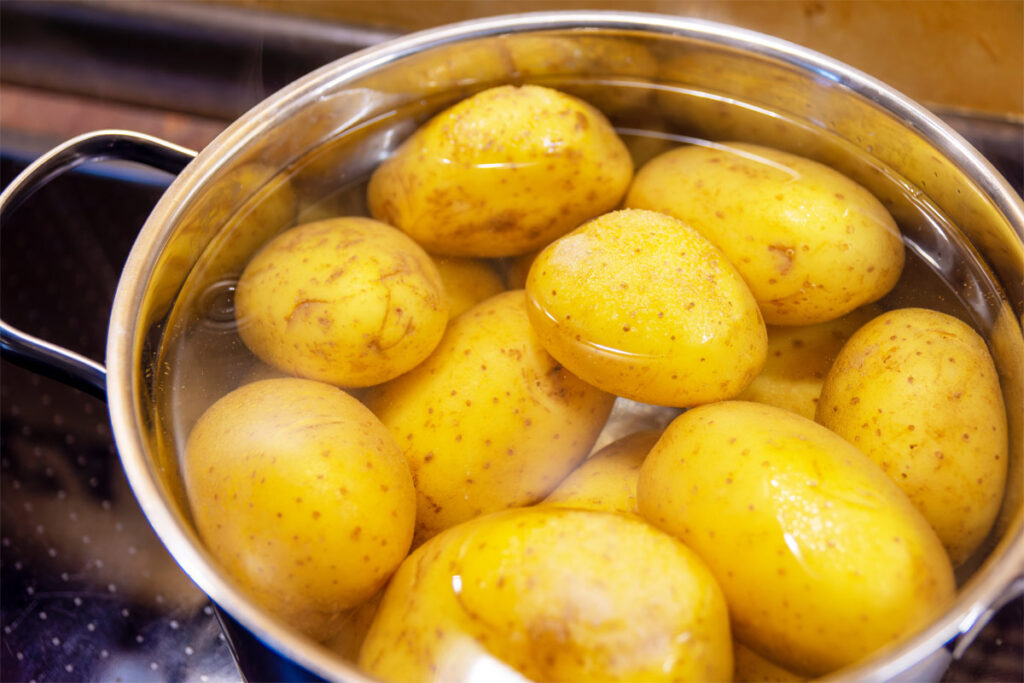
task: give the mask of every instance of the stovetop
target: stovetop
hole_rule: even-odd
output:
[[[232,656],[232,646],[245,644],[233,622],[225,622],[159,543],[134,499],[118,461],[104,402],[4,361],[0,367],[0,679],[5,681],[238,681],[308,677],[271,659]],[[10,323],[37,335],[102,360],[110,305],[122,265],[137,231],[171,177],[148,171],[102,166],[54,182],[8,219],[0,231],[0,308]],[[0,62],[5,88],[29,103],[50,102],[47,112],[99,117],[147,111],[148,120],[182,136],[177,141],[199,147],[229,121],[284,82],[344,52],[374,43],[388,35],[378,31],[353,32],[353,27],[307,27],[307,41],[298,41],[300,25],[256,38],[245,32],[255,29],[231,26],[234,53],[222,44],[218,58],[249,65],[257,53],[261,74],[254,87],[250,72],[240,88],[238,75],[223,67],[198,75],[193,66],[168,67],[169,55],[142,57],[144,45],[117,57],[163,78],[199,82],[195,101],[169,101],[161,89],[136,84],[136,91],[87,92],[102,85],[75,82],[68,70],[68,42],[57,38],[86,19],[9,1],[0,5]],[[961,660],[953,663],[943,681],[1024,681],[1024,600],[1011,601],[982,632]],[[1020,126],[964,114],[944,112],[946,119],[976,144],[1020,191],[1024,176],[1024,133]],[[29,131],[0,120],[0,186],[7,184],[47,138],[45,124]],[[137,17],[111,23],[106,15],[88,15],[100,24],[89,40],[127,30],[158,30]],[[25,79],[50,70],[48,95],[21,85]],[[36,59],[23,50],[42,29],[48,46],[37,47]],[[231,96],[211,99],[208,93],[235,83]],[[38,49],[49,49],[48,66],[39,66]],[[146,71],[131,71],[130,77],[145,83]],[[208,41],[197,60],[212,58]]]

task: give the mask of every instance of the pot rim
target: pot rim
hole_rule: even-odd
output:
[[[257,138],[313,100],[398,59],[455,42],[529,31],[579,29],[626,30],[693,38],[747,51],[814,72],[895,115],[933,145],[975,182],[1020,235],[1024,235],[1024,203],[988,161],[955,131],[917,103],[874,78],[839,61],[793,43],[753,31],[706,20],[647,13],[610,11],[542,11],[474,19],[416,32],[340,58],[285,86],[239,118],[211,142],[170,185],[143,226],[126,262],[113,302],[106,357],[108,401],[114,437],[128,480],[143,511],[172,556],[201,590],[273,649],[328,680],[343,675],[353,680],[372,680],[323,647],[274,621],[232,585],[198,541],[197,535],[165,499],[143,437],[144,422],[135,389],[141,385],[141,341],[147,331],[139,328],[139,314],[149,279],[159,255],[176,226],[190,194]],[[1018,509],[1004,538],[962,589],[948,611],[911,639],[883,649],[859,664],[837,673],[847,679],[890,679],[910,668],[974,625],[1024,571],[1024,512]]]

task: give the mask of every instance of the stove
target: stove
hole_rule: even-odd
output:
[[[0,377],[0,574],[3,580],[0,595],[0,679],[7,681],[186,681],[307,680],[315,677],[265,650],[233,620],[218,611],[177,566],[151,530],[128,486],[112,442],[105,404],[101,400],[3,361]],[[7,2],[0,4],[0,184],[6,185],[31,159],[69,136],[95,128],[129,127],[199,149],[236,117],[281,86],[327,61],[395,35],[380,29],[199,5]],[[122,265],[140,226],[172,177],[166,174],[120,164],[100,164],[57,179],[10,216],[0,231],[0,306],[8,323],[96,359],[102,359],[112,297]],[[944,681],[1024,681],[1024,602],[1018,598],[1005,606],[945,674]],[[956,111],[937,112],[974,143],[1019,191],[1024,187],[1024,127],[1020,122]]]

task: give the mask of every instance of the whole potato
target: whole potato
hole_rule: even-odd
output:
[[[417,540],[425,539],[450,526],[490,511],[531,504],[543,498],[587,455],[610,411],[615,398],[577,379],[545,352],[528,322],[524,291],[515,290],[499,294],[467,311],[452,322],[441,343],[428,360],[406,374],[373,390],[364,400],[394,436],[411,468],[417,491]]]
[[[844,346],[826,378],[816,419],[861,449],[903,489],[936,530],[955,565],[962,563],[983,542],[998,512],[1006,482],[1008,455],[1007,417],[996,369],[984,341],[966,324],[950,315],[918,307],[889,311],[858,330]]]
[[[334,386],[310,380],[286,378],[264,380],[238,388],[217,401],[201,416],[186,442],[183,469],[187,497],[200,538],[222,567],[253,600],[295,628],[317,639],[329,638],[342,623],[345,610],[359,604],[381,588],[409,551],[414,525],[415,495],[409,469],[391,435],[363,405]]]
[[[487,260],[453,257],[435,257],[434,261],[442,281],[448,305],[449,319],[454,318],[475,305],[505,290],[504,280],[497,270]]]
[[[522,680],[515,672],[537,681],[729,681],[733,668],[727,609],[722,594],[707,568],[685,545],[632,516],[548,507],[502,511],[448,529],[412,553],[392,579],[362,648],[359,663],[370,675],[391,681]]]
[[[639,514],[636,501],[636,489],[639,471],[644,459],[662,432],[654,430],[645,430],[628,435],[606,446],[588,459],[574,471],[545,499],[545,503],[565,507],[631,514]]]
[[[956,593],[952,568],[938,537],[907,497],[868,457],[837,435],[810,420],[772,406],[732,400],[692,409],[675,420],[650,452],[641,469],[637,495],[642,517],[682,540],[707,563],[726,595],[736,638],[760,654],[797,673],[817,676],[843,667],[923,627],[949,605]]]
[[[574,374],[605,391],[643,403],[683,407],[730,398],[744,389],[765,364],[766,328],[750,290],[722,253],[696,231],[670,216],[650,211],[624,210],[608,213],[585,224],[545,248],[533,262],[527,280],[530,319],[544,347]]]
[[[402,374],[424,360],[439,342],[449,319],[441,277],[429,256],[402,232],[380,222],[359,217],[341,217],[294,227],[273,239],[248,263],[238,283],[234,301],[240,337],[257,357],[287,373],[349,387],[371,386]]]
[[[654,158],[638,172],[624,205],[667,213],[687,222],[723,251],[749,284],[767,323],[777,325],[809,325],[834,319],[882,297],[898,282],[904,261],[904,248],[897,225],[881,203],[863,187],[833,169],[806,158],[748,143],[683,146]]]
[[[423,125],[376,169],[368,186],[368,202],[372,215],[405,231],[430,252],[441,255],[492,257],[518,255],[538,248],[587,220],[618,205],[628,186],[634,170],[628,152],[604,116],[585,102],[551,89],[538,86],[505,86],[488,89],[458,103]]]
[[[767,359],[761,373],[735,398],[773,405],[799,414],[809,419],[814,419],[825,376],[846,340],[862,325],[881,313],[881,308],[869,304],[835,320],[808,326],[767,326]]]

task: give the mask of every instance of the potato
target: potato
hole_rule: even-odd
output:
[[[769,325],[809,325],[835,319],[886,294],[898,281],[905,257],[899,229],[882,204],[864,188],[837,171],[809,159],[752,144],[730,143],[680,147],[651,160],[638,173],[625,201],[625,206],[665,212],[689,223],[723,251],[747,281]]]
[[[707,563],[725,593],[736,638],[758,653],[794,672],[815,676],[843,667],[923,627],[951,604],[955,591],[952,567],[935,532],[902,491],[870,459],[845,440],[812,421],[773,406],[731,400],[692,409],[673,421],[641,467],[637,496],[643,518],[681,539]]]
[[[846,340],[863,324],[881,313],[881,309],[873,304],[858,309],[838,319],[809,326],[767,326],[767,358],[763,371],[735,398],[773,405],[796,413],[810,419],[814,417],[825,376]]]
[[[495,268],[488,262],[477,259],[450,257],[436,257],[434,261],[442,281],[448,305],[449,319],[454,318],[475,305],[505,290],[503,279]]]
[[[668,406],[690,406],[734,397],[758,374],[765,360],[766,338],[765,325],[748,287],[722,253],[694,230],[670,216],[649,211],[625,210],[606,214],[587,223],[547,247],[536,258],[526,279],[530,319],[545,349],[573,373],[602,390],[640,402]]]
[[[488,257],[513,256],[537,249],[585,221],[618,205],[628,186],[634,170],[627,150],[603,115],[586,103],[546,87],[527,85],[495,87],[468,98],[436,116],[412,135],[372,174],[367,195],[372,216],[402,229],[433,254]]]
[[[681,543],[636,518],[608,513],[545,507],[500,512],[450,528],[418,549],[404,562],[389,585],[361,651],[359,663],[370,675],[392,681],[522,680],[515,672],[537,681],[727,681],[733,669],[727,610],[720,591],[704,564]]]
[[[534,261],[542,249],[538,249],[503,261],[506,284],[509,289],[521,289],[525,288],[529,271]]]
[[[861,449],[899,485],[935,528],[955,565],[962,563],[983,542],[997,514],[1005,488],[1008,457],[1007,417],[997,373],[984,341],[966,323],[946,314],[917,307],[890,311],[865,325],[847,342],[827,376],[817,412],[817,420]]]
[[[428,360],[410,372],[373,390],[364,400],[391,432],[410,465],[417,491],[417,541],[426,539],[443,529],[487,512],[531,504],[543,498],[586,456],[610,412],[614,398],[577,379],[545,352],[527,320],[524,291],[515,290],[497,295],[455,318],[438,348]]]
[[[636,502],[636,488],[640,467],[644,459],[660,435],[660,431],[648,430],[633,433],[606,446],[586,461],[570,475],[545,499],[545,503],[565,507],[631,514],[639,514]]]
[[[266,245],[247,265],[237,285],[235,304],[239,333],[246,345],[261,359],[285,372],[346,387],[361,387],[377,384],[406,372],[426,358],[441,339],[449,317],[441,278],[429,256],[404,234],[380,222],[360,217],[345,217],[305,224],[284,232]]]
[[[288,378],[259,381],[242,387],[221,398],[202,415],[186,442],[183,469],[188,500],[201,540],[234,582],[259,604],[291,626],[317,639],[329,638],[344,620],[343,611],[364,601],[378,591],[408,553],[414,526],[415,496],[410,472],[390,434],[364,406],[334,386],[310,380]]]

